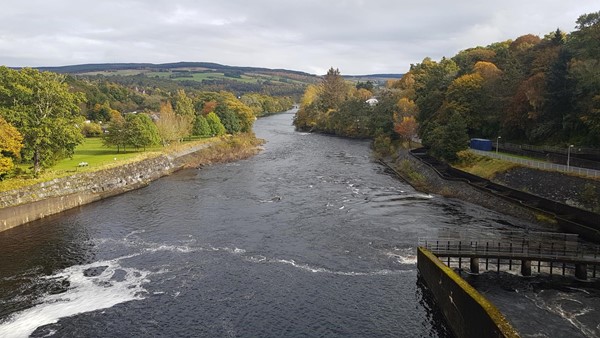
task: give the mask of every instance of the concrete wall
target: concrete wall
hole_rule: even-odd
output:
[[[164,155],[116,167],[93,172],[82,173],[41,183],[15,190],[0,192],[0,232],[13,227],[79,206],[145,186],[152,181],[185,167],[187,158],[204,149],[223,141],[217,141],[211,144],[203,144],[192,147],[171,155]]]
[[[517,205],[498,197],[491,193],[477,189],[462,181],[458,181],[447,180],[439,176],[435,170],[409,154],[406,150],[399,151],[399,156],[397,163],[401,161],[408,161],[413,170],[423,176],[426,182],[427,188],[427,192],[439,194],[448,197],[452,197],[475,204],[534,223],[539,223],[538,216],[535,212],[525,207]],[[410,178],[405,175],[396,169],[397,174],[410,183]],[[550,228],[548,223],[543,225]]]
[[[487,300],[450,268],[445,265],[434,255],[426,249],[418,248],[417,264],[420,275],[433,295],[437,304],[456,336],[461,337],[519,337],[519,335],[494,305]]]
[[[147,185],[151,181],[168,174],[176,169],[172,160],[165,156],[153,158],[113,168],[60,178],[19,189],[0,193],[0,231],[4,230],[72,208]]]

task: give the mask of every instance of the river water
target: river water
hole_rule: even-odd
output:
[[[186,170],[154,182],[150,186],[0,233],[0,337],[176,337],[337,337],[446,337],[450,335],[417,277],[415,250],[419,236],[435,236],[467,229],[482,231],[530,227],[524,222],[463,202],[420,193],[386,172],[384,168],[371,160],[368,142],[295,132],[291,124],[294,111],[257,120],[256,135],[267,140],[264,151],[251,159],[194,170]],[[556,315],[566,334],[583,332]],[[494,293],[493,282],[483,283],[483,288]],[[542,333],[534,330],[530,336],[555,336]],[[499,296],[508,303],[513,303],[512,296]]]

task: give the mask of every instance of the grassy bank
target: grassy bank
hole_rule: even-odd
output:
[[[116,148],[107,148],[103,146],[101,138],[87,138],[84,142],[76,148],[73,156],[60,161],[54,166],[42,172],[38,177],[34,177],[27,165],[20,166],[20,173],[14,177],[0,182],[0,192],[16,189],[27,186],[83,172],[90,172],[123,165],[166,154],[174,154],[184,151],[188,148],[195,147],[199,145],[218,141],[218,138],[198,139],[170,145],[166,147],[158,146],[141,150],[134,149],[117,152]],[[83,162],[88,164],[85,166],[79,166]]]
[[[518,164],[510,162],[492,158],[485,156],[481,156],[467,150],[458,153],[458,161],[452,165],[456,168],[470,173],[474,175],[492,180],[496,175],[520,166]]]
[[[215,163],[225,163],[250,157],[257,154],[260,150],[260,146],[266,141],[256,138],[253,133],[247,133],[245,134],[240,134],[222,139],[222,142],[217,142],[199,152],[198,151],[185,157],[185,167],[190,168],[198,167]]]

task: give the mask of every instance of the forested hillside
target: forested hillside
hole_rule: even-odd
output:
[[[204,91],[229,91],[238,96],[248,93],[262,93],[274,96],[290,96],[298,100],[307,85],[317,81],[317,76],[298,71],[250,67],[239,67],[203,62],[179,62],[162,64],[138,63],[89,64],[55,67],[42,67],[38,69],[58,73],[75,75],[79,78],[85,78],[95,81],[106,80],[128,86],[170,88],[180,86],[187,88]]]
[[[27,68],[17,70],[0,66],[0,180],[21,175],[26,175],[31,171],[35,177],[45,168],[50,168],[61,159],[71,156],[77,146],[83,142],[84,137],[102,137],[105,146],[121,151],[128,149],[143,149],[161,144],[166,145],[194,137],[198,138],[251,132],[255,118],[265,114],[283,111],[291,108],[294,102],[291,96],[273,96],[262,93],[248,92],[239,96],[231,92],[199,90],[176,81],[167,79],[153,82],[138,82],[134,80],[126,84],[113,82],[114,77],[67,75]]]
[[[349,136],[363,136],[374,135],[376,130],[393,137],[411,138],[417,129],[424,143],[441,157],[452,158],[457,148],[465,147],[465,141],[470,137],[494,138],[501,136],[502,140],[532,144],[546,144],[563,146],[570,144],[597,148],[600,144],[600,12],[580,16],[576,23],[576,31],[566,33],[558,29],[542,37],[529,34],[509,40],[463,50],[453,57],[435,61],[427,57],[420,63],[411,65],[410,70],[399,80],[390,82],[387,88],[374,93],[380,103],[371,108],[358,93],[342,83],[332,85],[333,72],[318,86],[308,88],[304,95],[302,108],[297,117],[296,124],[297,128],[336,133]]]

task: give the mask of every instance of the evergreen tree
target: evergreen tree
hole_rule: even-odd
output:
[[[206,117],[207,122],[210,127],[212,136],[218,136],[225,135],[226,131],[225,127],[224,127],[219,118],[214,112],[210,112]]]
[[[340,73],[339,69],[334,69],[331,67],[323,78],[321,85],[320,106],[323,111],[326,112],[330,109],[337,109],[341,103],[345,100],[348,92],[348,86]]]
[[[212,135],[212,130],[207,120],[204,116],[200,115],[198,116],[197,116],[194,123],[193,134],[194,135],[202,137],[211,137]]]

